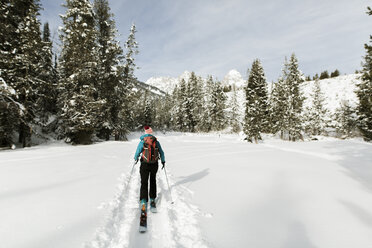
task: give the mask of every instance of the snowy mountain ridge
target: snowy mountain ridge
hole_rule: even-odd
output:
[[[191,75],[191,72],[187,71],[184,71],[178,78],[166,76],[162,77],[152,77],[148,79],[145,83],[152,86],[157,88],[169,94],[171,94],[175,87],[180,84],[181,80],[183,79],[187,82],[189,79]]]
[[[161,77],[152,77],[148,79],[145,83],[152,86],[156,87],[161,90],[170,94],[174,89],[177,85],[179,85],[182,79],[183,79],[187,82],[191,76],[191,72],[187,71],[185,71],[178,77],[171,77],[167,76]],[[236,69],[231,69],[225,76],[221,83],[225,86],[234,85],[239,89],[244,87],[245,81],[241,75]],[[204,77],[203,80],[205,80]]]

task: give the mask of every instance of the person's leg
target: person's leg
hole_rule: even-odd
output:
[[[154,164],[149,165],[150,171],[150,197],[151,199],[155,199],[157,195],[156,175],[156,174],[158,170],[158,163]]]
[[[140,196],[140,200],[145,199],[147,203],[148,201],[148,184],[149,174],[150,172],[148,168],[150,166],[147,164],[141,163],[140,169],[141,181]]]

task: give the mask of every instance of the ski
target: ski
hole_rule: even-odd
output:
[[[156,213],[158,212],[157,210],[157,206],[159,206],[161,200],[162,194],[163,193],[159,193],[157,198],[155,199],[155,203],[150,202],[150,210],[152,213]]]
[[[141,208],[140,223],[139,232],[141,233],[145,233],[147,230],[147,213],[146,204],[142,204]]]
[[[151,202],[150,205],[150,211],[153,213],[157,213],[156,203],[155,202]]]

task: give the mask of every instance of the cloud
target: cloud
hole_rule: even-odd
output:
[[[152,76],[178,76],[185,70],[193,71],[203,76],[212,75],[221,79],[229,70],[234,68],[240,71],[243,76],[255,58],[261,59],[267,76],[270,81],[275,79],[280,75],[284,57],[295,52],[299,59],[300,67],[305,74],[314,74],[326,69],[333,70],[337,68],[344,73],[350,73],[359,68],[361,57],[364,53],[363,44],[368,41],[372,23],[372,19],[365,14],[366,6],[362,1],[336,0],[304,0],[300,1],[290,0],[205,0],[201,1],[179,0],[146,0],[136,1],[110,0],[110,5],[115,17],[120,36],[121,45],[125,42],[132,22],[136,23],[138,31],[137,38],[139,45],[140,53],[137,57],[137,65],[141,67],[136,73],[137,77],[143,82]],[[45,10],[43,14],[45,19],[55,21],[57,13],[63,9],[50,1],[42,0]]]

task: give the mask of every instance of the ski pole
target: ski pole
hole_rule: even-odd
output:
[[[171,188],[170,188],[168,179],[165,167],[164,166],[164,171],[166,178],[167,183],[170,196],[171,200],[171,204],[173,204],[174,203],[171,192]]]
[[[135,165],[137,164],[137,162],[136,160],[133,164],[129,178],[127,182],[126,183],[125,191],[127,191],[129,185],[131,180]]]
[[[130,181],[133,173],[134,168],[137,163],[136,160],[133,164],[130,175],[128,182],[128,185]]]

